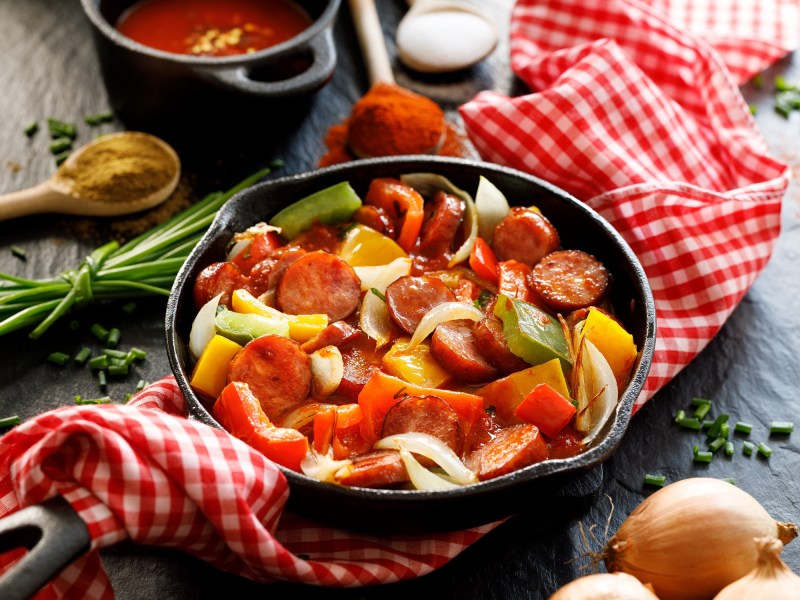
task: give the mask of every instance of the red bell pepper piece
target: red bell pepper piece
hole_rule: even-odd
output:
[[[555,438],[571,420],[576,412],[576,408],[571,401],[563,396],[547,384],[542,383],[537,385],[524,399],[516,409],[514,415],[520,419],[537,426],[544,434],[551,438]]]
[[[498,283],[498,261],[492,249],[486,241],[478,236],[469,257],[469,263],[470,267],[477,275],[494,283]]]
[[[364,203],[382,208],[396,224],[399,232],[396,242],[404,251],[409,252],[415,245],[423,224],[424,212],[424,201],[422,197],[416,190],[396,179],[390,178],[378,178],[371,181]]]
[[[284,244],[281,238],[274,230],[262,233],[256,234],[247,246],[234,257],[231,262],[237,265],[245,274],[249,274],[253,266],[265,258],[275,250]]]

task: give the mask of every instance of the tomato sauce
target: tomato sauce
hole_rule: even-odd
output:
[[[116,24],[116,28],[124,35],[137,42],[156,49],[172,53],[199,56],[213,56],[220,57],[251,53],[273,46],[290,39],[309,27],[313,21],[304,9],[289,0],[144,0],[135,4],[122,15]]]

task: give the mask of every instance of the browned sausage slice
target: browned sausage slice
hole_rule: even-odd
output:
[[[373,374],[375,368],[380,368],[382,361],[382,353],[376,353],[375,342],[365,335],[358,335],[355,340],[340,348],[343,364],[343,376],[336,393],[351,401],[356,402],[361,391]]]
[[[399,453],[393,450],[373,451],[359,456],[352,459],[352,463],[341,468],[335,473],[334,478],[340,484],[354,487],[377,488],[387,487],[407,482],[409,478]]]
[[[530,366],[526,361],[512,353],[508,347],[504,333],[502,321],[496,315],[491,314],[474,324],[473,331],[478,349],[489,364],[504,374],[509,374],[526,368]]]
[[[466,462],[467,466],[477,474],[479,480],[483,481],[501,476],[542,461],[548,459],[548,447],[537,427],[530,424],[523,424],[501,429],[492,440],[469,456]]]
[[[531,271],[531,267],[524,263],[514,259],[498,262],[498,293],[511,297],[520,299],[528,302],[535,303],[536,296],[529,285]]]
[[[386,302],[391,316],[400,328],[407,333],[412,334],[423,317],[434,307],[445,302],[455,301],[455,295],[440,279],[432,277],[425,277],[405,276],[398,279],[388,286],[385,293]]]
[[[395,240],[396,229],[394,222],[383,208],[377,206],[365,204],[358,208],[352,216],[352,220],[367,226]]]
[[[560,239],[554,226],[542,215],[538,212],[524,207],[513,207],[510,211],[497,225],[494,232],[492,246],[497,257],[500,261],[515,259],[528,265],[533,266],[546,255],[557,250],[560,245]]]
[[[269,290],[274,290],[288,267],[301,257],[307,253],[304,249],[297,247],[282,247],[272,252],[267,258],[260,261],[253,266],[250,273],[250,279],[249,290],[254,296],[258,296]]]
[[[439,324],[433,334],[430,349],[433,356],[444,368],[461,380],[468,383],[476,383],[486,381],[495,377],[497,373],[495,368],[489,364],[480,351],[472,331],[472,323],[462,320],[456,320]]]
[[[410,432],[424,433],[437,438],[453,450],[456,454],[460,454],[463,444],[462,435],[458,416],[452,408],[443,400],[435,396],[408,396],[397,401],[388,411],[385,416],[381,433],[381,437]],[[421,459],[422,464],[431,463],[428,459],[424,463]]]
[[[561,312],[567,312],[597,304],[603,297],[609,284],[609,274],[603,264],[591,255],[579,250],[566,250],[551,253],[541,260],[533,269],[531,281],[537,293],[551,309]]]
[[[318,334],[313,337],[302,344],[301,347],[306,353],[310,354],[324,347],[333,345],[337,347],[353,341],[363,333],[360,330],[355,328],[344,321],[337,321],[329,325]]]
[[[436,193],[429,204],[430,208],[426,212],[418,243],[412,252],[414,274],[446,269],[449,261],[453,254],[456,238],[459,232],[465,211],[464,201],[455,196],[441,191]]]
[[[242,273],[238,266],[230,262],[217,262],[205,267],[196,278],[193,290],[195,304],[199,309],[215,296],[221,293],[220,304],[230,307],[231,303],[232,293],[237,289],[245,287],[248,283],[248,277]]]
[[[228,368],[228,381],[239,381],[248,383],[253,394],[258,398],[265,413],[272,422],[278,422],[284,413],[306,399],[311,390],[311,378],[310,359],[297,342],[283,336],[267,335],[250,341],[232,360]]]
[[[311,314],[326,313],[331,321],[342,320],[357,309],[360,299],[360,280],[351,266],[341,258],[323,251],[315,251],[302,256],[287,268],[278,286],[276,296],[278,307],[288,314]]]

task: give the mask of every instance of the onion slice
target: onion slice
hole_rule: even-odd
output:
[[[438,325],[444,322],[453,320],[466,319],[474,321],[479,321],[484,317],[484,313],[479,309],[473,305],[462,302],[446,302],[436,306],[425,314],[416,328],[408,344],[407,350],[412,350],[418,346],[427,336],[433,332]]]
[[[324,410],[336,406],[332,404],[326,403],[310,402],[312,403],[303,404],[295,408],[283,416],[280,420],[279,427],[290,428],[299,430],[313,421],[316,414]]]
[[[476,193],[475,201],[478,229],[478,235],[487,242],[491,243],[496,225],[507,215],[510,210],[509,204],[506,198],[500,190],[491,182],[483,176],[480,176],[479,183]]]
[[[341,468],[351,463],[350,459],[334,460],[331,452],[325,455],[318,453],[312,447],[302,460],[300,466],[302,472],[308,476],[323,482],[331,483],[335,483],[334,474]]]
[[[575,430],[586,433],[583,441],[584,445],[588,447],[599,433],[614,411],[619,397],[615,376],[603,354],[588,339],[584,337],[578,350],[575,364],[573,370],[573,387],[578,404],[575,420]]]
[[[390,315],[385,301],[372,291],[373,289],[381,294],[385,293],[387,287],[397,279],[410,273],[411,267],[411,260],[407,258],[397,258],[388,265],[378,268],[382,269],[371,282],[372,284],[367,290],[362,301],[359,324],[362,331],[375,341],[377,349],[383,346],[390,340]],[[364,284],[362,279],[362,289]]]
[[[443,469],[455,484],[462,485],[477,483],[478,479],[474,472],[467,468],[451,448],[439,439],[428,434],[417,432],[406,432],[385,437],[377,441],[373,447],[380,449],[392,449],[403,450],[421,455],[433,461]],[[441,478],[431,472],[434,477]]]
[[[309,355],[314,393],[320,396],[329,396],[334,393],[339,386],[343,377],[343,361],[341,353],[338,347],[331,345],[322,348],[314,352]]]
[[[190,353],[195,360],[199,358],[205,348],[216,333],[215,318],[220,299],[223,294],[220,293],[203,305],[194,318],[190,332],[189,341],[189,347]]]
[[[411,453],[401,448],[399,451],[407,473],[412,484],[417,490],[430,491],[443,491],[458,488],[458,485],[443,478],[424,468]]]

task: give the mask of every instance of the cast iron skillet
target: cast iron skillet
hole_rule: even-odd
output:
[[[428,492],[401,490],[378,490],[331,485],[282,468],[290,484],[290,509],[324,523],[348,528],[391,533],[455,529],[487,523],[525,509],[535,497],[563,485],[566,479],[594,467],[610,456],[627,428],[634,400],[638,397],[651,364],[655,338],[656,317],[652,294],[641,264],[619,234],[597,213],[562,190],[535,177],[495,165],[459,159],[417,156],[363,160],[259,184],[235,196],[221,209],[210,228],[179,272],[167,305],[166,333],[169,362],[194,418],[215,427],[220,427],[187,382],[192,370],[187,348],[189,331],[196,312],[193,300],[193,282],[201,270],[212,262],[224,260],[232,234],[269,218],[283,207],[311,193],[347,179],[362,198],[370,181],[377,177],[393,177],[412,172],[431,172],[443,175],[459,187],[474,195],[481,174],[497,186],[512,204],[537,205],[557,228],[564,248],[581,249],[594,255],[606,265],[613,277],[612,300],[617,315],[629,329],[640,351],[631,380],[622,394],[616,413],[591,448],[576,457],[546,461],[489,481],[449,491]]]
[[[191,417],[214,427],[220,427],[187,382],[191,369],[186,343],[195,311],[192,292],[195,277],[206,265],[224,259],[231,235],[271,216],[282,207],[323,188],[347,179],[362,196],[371,179],[413,172],[432,172],[445,176],[462,189],[474,194],[481,174],[502,190],[512,204],[537,205],[558,229],[563,247],[582,249],[602,260],[613,276],[612,299],[617,315],[632,334],[640,351],[630,383],[622,393],[616,412],[593,446],[578,456],[536,464],[493,480],[450,491],[430,492],[352,488],[323,483],[281,467],[290,484],[289,509],[323,523],[375,533],[404,533],[457,529],[482,524],[563,499],[564,489],[578,490],[587,483],[582,476],[611,456],[627,428],[633,403],[641,390],[651,363],[655,340],[656,317],[653,299],[644,271],[630,248],[603,218],[567,193],[537,178],[507,168],[472,161],[434,157],[402,157],[365,160],[262,183],[235,196],[219,212],[215,220],[178,274],[166,310],[166,338],[170,365],[187,400]],[[0,599],[28,598],[89,547],[90,539],[84,523],[67,502],[58,496],[38,506],[28,507],[0,520],[0,552],[23,546],[31,550],[11,571],[0,577]]]

